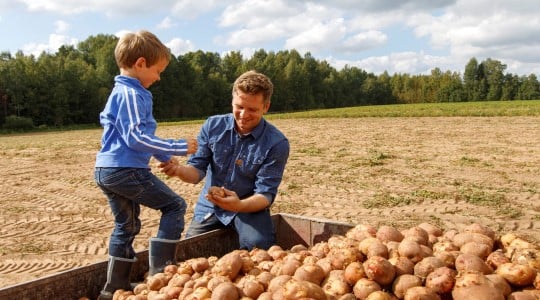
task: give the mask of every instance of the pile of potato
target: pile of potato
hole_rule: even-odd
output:
[[[132,291],[117,290],[113,299],[145,299],[150,300],[193,299],[245,300],[252,299],[267,300],[316,299],[333,300],[366,299],[370,300],[403,299],[407,300],[424,299],[465,299],[484,300],[513,299],[517,300],[540,299],[540,250],[538,246],[512,234],[506,234],[496,239],[494,230],[478,224],[472,224],[460,231],[454,230],[443,231],[427,222],[405,230],[399,230],[390,226],[375,227],[367,225],[357,225],[344,235],[336,235],[309,248],[299,244],[289,249],[274,246],[267,250],[234,250],[221,257],[193,258],[165,268],[164,272],[148,277]]]

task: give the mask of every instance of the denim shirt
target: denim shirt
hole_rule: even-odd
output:
[[[242,136],[236,131],[233,115],[231,113],[224,115],[212,116],[205,121],[198,136],[198,151],[189,158],[188,163],[199,170],[201,178],[207,176],[194,211],[195,218],[198,222],[202,222],[204,218],[214,213],[223,224],[228,225],[237,213],[226,211],[214,205],[204,197],[210,186],[222,186],[236,192],[241,200],[255,194],[264,194],[268,199],[271,205],[276,197],[278,186],[280,185],[289,154],[290,146],[286,137],[278,129],[263,118],[257,127],[248,135]]]

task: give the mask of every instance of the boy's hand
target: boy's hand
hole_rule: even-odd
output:
[[[159,167],[161,172],[171,177],[176,176],[177,176],[177,171],[180,166],[176,158],[174,162],[170,162],[172,161],[172,159],[167,162],[163,163],[161,163],[157,166]]]
[[[191,139],[186,139],[188,145],[187,154],[192,154],[196,152],[198,147],[198,144],[196,139],[190,138]]]

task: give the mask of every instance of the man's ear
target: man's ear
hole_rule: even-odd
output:
[[[266,114],[268,111],[270,107],[271,103],[270,101],[269,101],[265,103],[263,107],[263,114]]]

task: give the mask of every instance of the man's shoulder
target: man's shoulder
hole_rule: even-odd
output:
[[[222,114],[220,115],[215,115],[208,117],[205,123],[211,127],[218,126],[225,126],[234,122],[234,119],[233,119],[231,114]]]
[[[282,131],[270,122],[266,121],[266,131],[265,136],[267,141],[268,140],[270,144],[274,145],[277,144],[283,144],[283,143],[288,145],[288,139]]]

